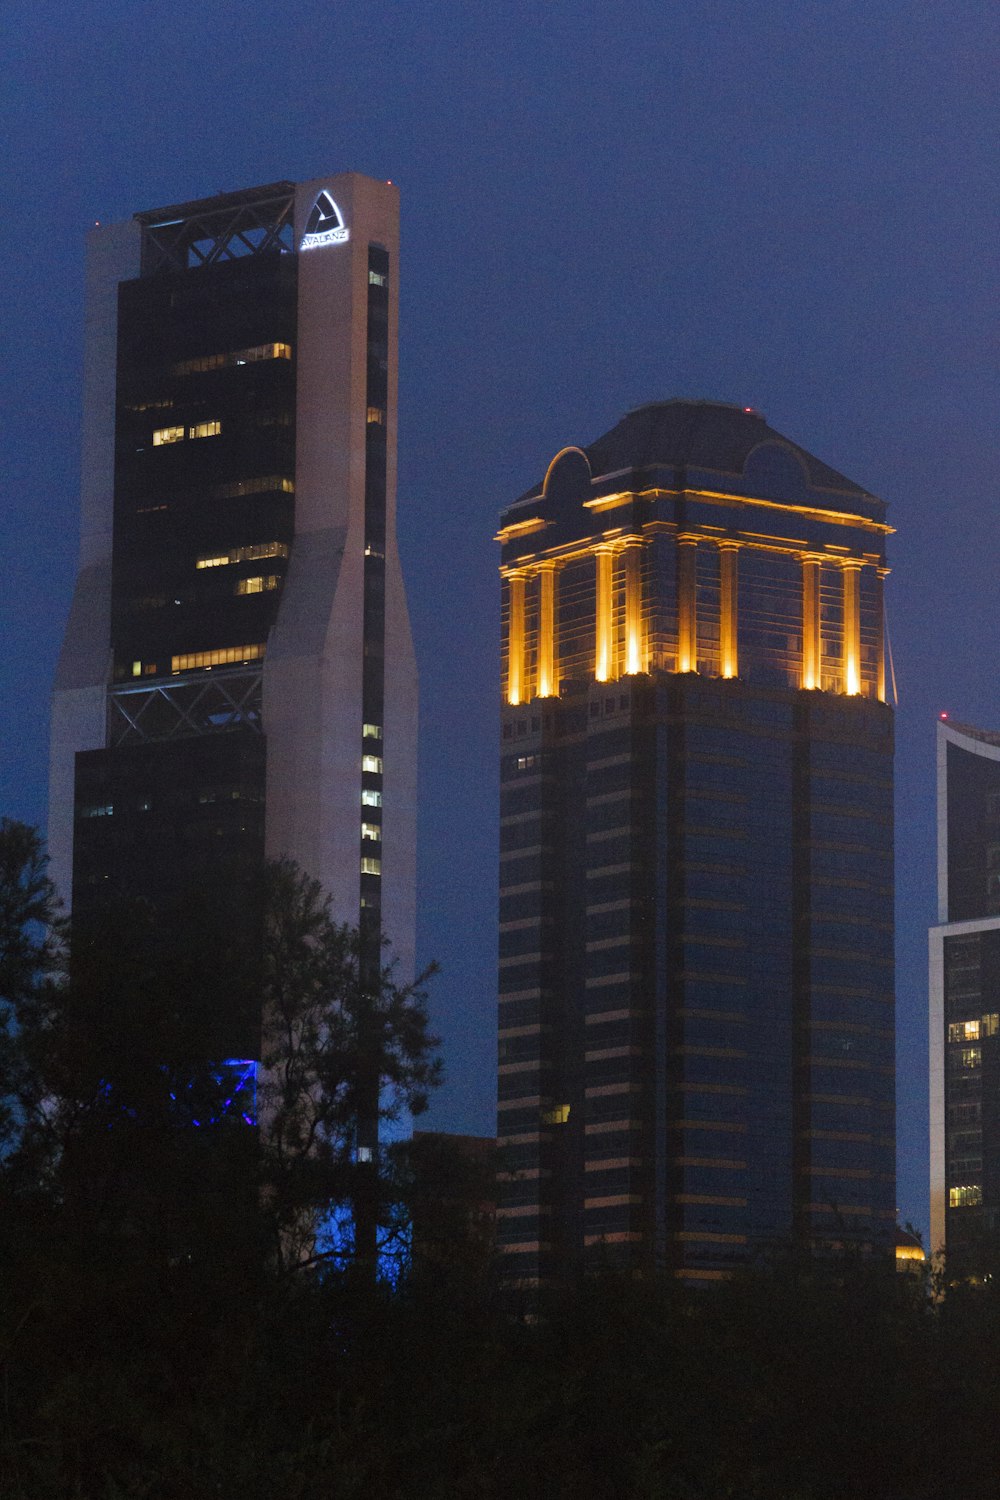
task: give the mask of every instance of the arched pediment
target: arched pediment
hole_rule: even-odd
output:
[[[558,507],[568,507],[574,504],[580,504],[589,497],[592,473],[586,453],[578,447],[566,447],[553,458],[546,473],[543,488],[544,497]]]
[[[790,445],[771,440],[758,444],[748,455],[743,466],[743,477],[747,493],[777,500],[805,501],[808,497],[810,489],[810,475],[798,454]]]

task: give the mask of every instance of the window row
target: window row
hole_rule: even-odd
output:
[[[278,359],[291,360],[292,350],[288,343],[265,343],[264,344],[226,353],[202,356],[183,361],[171,367],[171,375],[180,376],[233,366],[239,366],[259,361]]]
[[[257,643],[205,651],[179,654],[171,657],[171,671],[175,673],[191,669],[250,662],[262,659],[265,653],[265,643]]]
[[[221,421],[215,420],[197,423],[187,427],[183,425],[168,426],[154,431],[152,437],[154,447],[168,445],[184,440],[185,438],[196,439],[221,434]]]
[[[195,565],[198,570],[236,564],[246,561],[259,560],[270,558],[287,558],[289,553],[288,545],[282,542],[273,541],[232,548],[226,552],[199,556]]]
[[[282,578],[278,575],[257,575],[237,580],[234,591],[237,596],[251,595],[276,590],[281,586]]]
[[[981,1038],[995,1036],[1000,1030],[1000,1013],[987,1013],[978,1019],[950,1023],[948,1027],[948,1039],[949,1043],[974,1042]]]

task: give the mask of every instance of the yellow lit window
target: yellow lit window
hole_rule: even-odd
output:
[[[970,1069],[977,1069],[981,1067],[982,1057],[982,1052],[980,1047],[967,1047],[962,1049],[961,1056],[961,1064],[963,1068]]]
[[[375,406],[369,406],[367,409],[367,423],[370,425],[384,425],[385,419],[385,409]]]
[[[262,659],[265,653],[265,643],[259,643],[176,655],[171,658],[171,671],[175,673],[186,670],[247,662]]]
[[[383,769],[383,762],[381,757],[370,755],[364,755],[362,758],[362,771],[375,774],[381,774]]]
[[[363,806],[381,807],[382,803],[382,793],[376,790],[364,789],[361,794],[361,801]]]
[[[948,1029],[948,1036],[949,1042],[966,1042],[979,1040],[980,1034],[980,1023],[978,1019],[963,1022],[951,1023]]]
[[[362,839],[377,841],[381,840],[381,830],[379,826],[368,822],[362,822],[361,829],[361,833]]]
[[[990,1013],[982,1016],[981,1021],[981,1036],[988,1037],[996,1035],[1000,1029],[1000,1014],[996,1013]]]
[[[173,375],[178,376],[209,371],[232,366],[238,366],[263,360],[280,359],[291,359],[291,346],[285,343],[269,343],[226,353],[206,355],[194,358],[175,364],[170,371]]]
[[[982,1201],[982,1189],[980,1184],[969,1184],[949,1188],[949,1207],[954,1208],[980,1205]]]
[[[552,1125],[563,1124],[567,1123],[570,1113],[570,1105],[564,1104],[542,1112],[541,1119],[543,1124]]]
[[[379,858],[366,856],[361,858],[361,874],[381,875],[381,862]]]
[[[153,446],[160,446],[182,441],[185,436],[185,428],[181,426],[171,426],[153,431]]]
[[[199,423],[189,427],[188,432],[188,436],[192,439],[208,437],[221,434],[221,422],[217,420]]]
[[[272,558],[287,558],[289,550],[288,545],[280,542],[267,542],[230,549],[226,554],[210,554],[199,557],[196,561],[196,569],[211,568],[248,561]]]
[[[137,660],[132,662],[132,674],[135,678],[142,674],[142,662]]]
[[[382,725],[372,723],[363,723],[363,737],[369,738],[382,739]]]
[[[245,595],[256,594],[277,589],[281,579],[276,575],[258,575],[238,580],[235,589],[236,595]]]

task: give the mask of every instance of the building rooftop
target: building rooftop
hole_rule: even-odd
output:
[[[672,399],[643,405],[626,414],[613,428],[582,449],[590,469],[590,483],[596,486],[625,474],[641,476],[641,482],[650,486],[655,482],[668,488],[717,489],[739,494],[766,495],[792,502],[822,504],[827,508],[868,513],[873,504],[881,513],[882,505],[871,493],[771,427],[762,414],[754,409],[710,400]],[[516,506],[538,497],[544,489],[541,482],[515,501]]]
[[[869,493],[770,427],[762,414],[750,408],[706,400],[675,399],[644,405],[628,413],[617,425],[585,449],[595,476],[621,469],[668,465],[677,467],[719,470],[741,475],[747,458],[757,446],[772,439],[791,449],[804,462],[812,486],[862,495]]]

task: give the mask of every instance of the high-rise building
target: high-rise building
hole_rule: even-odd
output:
[[[49,841],[52,877],[78,914],[122,893],[168,902],[196,877],[252,872],[267,857],[291,857],[331,893],[335,918],[360,927],[363,948],[377,963],[380,931],[389,935],[404,972],[411,967],[414,935],[416,673],[395,536],[398,195],[393,185],[349,173],[301,183],[282,182],[149,211],[91,232],[88,255],[80,566],[53,695]]]
[[[895,1231],[892,804],[893,712],[886,703],[882,603],[887,527],[884,503],[771,429],[759,412],[710,402],[670,401],[635,410],[591,446],[561,449],[543,480],[502,514],[503,663],[498,1135],[503,1167],[497,1231],[512,1277],[541,1284],[598,1258],[633,1267],[661,1265],[686,1278],[714,1279],[776,1244],[870,1246],[891,1261]]]
[[[1000,733],[949,722],[944,715],[937,724],[938,922],[929,933],[931,1220],[931,1251],[946,1249],[950,1273],[975,1272],[977,1254],[1000,1227]]]

